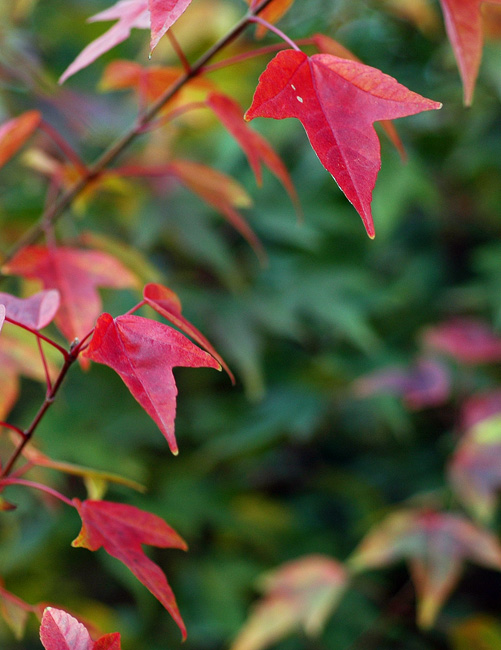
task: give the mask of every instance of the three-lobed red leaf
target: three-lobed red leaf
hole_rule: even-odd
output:
[[[133,315],[120,316],[114,319],[106,313],[99,317],[93,337],[89,346],[83,353],[85,357],[113,368],[120,376],[134,397],[156,423],[166,438],[172,453],[177,454],[178,450],[174,429],[177,390],[172,370],[175,366],[220,368],[218,361],[211,355],[197,347],[183,335],[170,327],[149,319]]]
[[[103,547],[108,554],[124,563],[138,579],[160,602],[169,612],[179,627],[185,639],[186,630],[173,593],[161,568],[147,557],[142,549],[143,544],[164,548],[188,549],[185,542],[166,522],[156,515],[140,510],[131,505],[114,503],[105,501],[86,500],[82,502],[75,498],[73,501],[82,519],[82,528],[78,536],[71,544],[76,547],[83,547],[93,551]]]
[[[447,33],[455,54],[463,84],[465,105],[470,105],[473,99],[473,95],[482,55],[482,47],[483,43],[481,6],[485,0],[440,0],[444,16]],[[493,4],[501,4],[501,0],[487,0]]]
[[[278,119],[294,117],[300,120],[317,155],[324,166],[332,175],[345,195],[359,212],[369,236],[375,236],[371,209],[372,194],[381,162],[379,141],[373,126],[374,122],[402,117],[442,107],[440,103],[425,98],[407,89],[391,77],[376,69],[357,62],[326,54],[318,54],[308,57],[302,51],[286,50],[281,52],[270,62],[260,78],[251,106],[245,116],[248,121],[260,116]]]
[[[5,314],[7,318],[33,330],[40,330],[47,326],[54,318],[59,308],[60,302],[60,296],[58,290],[48,290],[39,292],[29,297],[24,299],[5,293],[0,292],[0,305],[5,305]]]
[[[101,300],[96,287],[124,288],[133,287],[137,284],[136,277],[115,258],[105,252],[67,247],[50,248],[43,246],[30,246],[23,249],[3,268],[4,272],[32,279],[39,279],[46,289],[56,289],[60,292],[61,304],[55,320],[57,326],[69,341],[87,334],[93,327],[98,316],[102,310]]]

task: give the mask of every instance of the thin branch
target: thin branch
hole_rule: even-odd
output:
[[[297,44],[288,37],[285,33],[275,26],[261,17],[256,15],[249,18],[249,21],[259,24],[265,27],[274,33],[287,43],[290,47],[297,51],[301,51]]]
[[[8,423],[4,421],[0,421],[0,428],[4,427],[16,433],[20,436],[24,438],[25,435],[23,431],[18,427],[14,425]]]
[[[81,174],[85,174],[87,170],[84,163],[76,152],[57,130],[44,120],[40,122],[39,128],[45,132],[53,141],[67,158],[77,169]]]
[[[36,242],[45,229],[55,223],[81,192],[113,162],[117,159],[120,155],[141,132],[141,131],[184,86],[189,81],[201,73],[208,62],[241,34],[253,19],[270,4],[273,0],[261,0],[253,10],[249,10],[245,16],[224,36],[211,47],[175,82],[146,110],[139,121],[112,144],[87,170],[84,176],[79,179],[50,206],[44,212],[39,221],[27,231],[12,248],[4,259],[4,263],[8,262],[21,249]]]
[[[41,339],[37,337],[37,342],[42,362],[44,370],[46,380],[47,388],[47,394],[49,394],[52,389],[52,384],[49,371],[46,357],[42,346]]]
[[[16,478],[0,478],[0,488],[4,486],[13,485],[20,485],[37,489],[46,493],[60,500],[70,506],[75,507],[75,504],[69,499],[54,489],[40,483],[24,479]]]
[[[59,351],[67,361],[68,353],[65,348],[46,336],[42,334],[38,331],[11,318],[6,315],[5,321],[9,322],[31,333],[39,339],[43,340],[50,345]]]
[[[171,28],[167,32],[167,36],[169,39],[173,48],[181,63],[186,73],[191,73],[191,66],[179,43],[173,33]]]

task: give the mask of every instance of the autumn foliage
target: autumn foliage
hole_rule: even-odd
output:
[[[408,287],[426,293],[407,264],[402,232],[390,254],[371,259],[357,213],[370,239],[392,227],[385,218],[399,199],[400,178],[415,174],[430,197],[437,191],[418,166],[418,145],[407,153],[394,121],[398,118],[420,119],[416,130],[438,169],[441,152],[433,142],[442,120],[475,118],[474,92],[480,68],[487,12],[501,0],[440,0],[441,14],[427,2],[379,2],[373,12],[404,22],[410,40],[420,30],[446,35],[440,46],[456,59],[468,114],[450,92],[428,98],[366,60],[362,61],[329,31],[292,37],[281,29],[281,20],[308,10],[292,0],[249,0],[222,35],[195,33],[201,43],[187,42],[197,5],[189,0],[121,0],[88,17],[88,23],[106,23],[58,76],[61,89],[50,96],[7,65],[1,76],[25,81],[32,105],[5,115],[0,130],[0,175],[21,164],[46,195],[26,224],[3,220],[0,306],[0,513],[6,526],[25,512],[21,494],[38,494],[38,508],[58,515],[62,504],[82,523],[66,544],[113,557],[129,572],[117,573],[128,591],[130,574],[142,584],[139,600],[153,596],[178,626],[183,640],[190,636],[182,602],[169,583],[164,557],[181,557],[192,543],[159,515],[127,502],[132,491],[144,492],[143,482],[127,476],[127,431],[149,427],[142,410],[160,432],[147,474],[157,472],[156,458],[171,450],[164,467],[174,467],[187,448],[194,464],[175,470],[166,495],[181,494],[176,519],[183,523],[183,485],[198,481],[199,519],[224,517],[206,489],[206,475],[242,454],[236,481],[250,475],[257,484],[273,474],[278,494],[287,471],[326,468],[310,437],[316,435],[334,459],[344,453],[334,440],[323,440],[334,402],[343,402],[333,420],[341,430],[348,419],[364,428],[363,413],[369,407],[375,430],[395,430],[424,413],[436,413],[434,425],[454,428],[442,473],[446,496],[433,485],[373,508],[356,522],[356,540],[342,553],[317,548],[314,529],[305,536],[312,550],[291,559],[297,540],[282,555],[289,560],[267,572],[257,584],[258,597],[240,631],[233,629],[232,650],[263,650],[295,632],[317,637],[357,588],[384,602],[383,589],[366,577],[396,565],[409,576],[400,587],[421,636],[436,627],[462,650],[462,638],[482,636],[440,617],[462,578],[467,562],[491,574],[501,570],[501,546],[496,529],[496,501],[501,482],[501,398],[493,368],[501,361],[501,337],[467,290],[448,293],[447,308],[412,306],[419,313],[410,331],[387,331],[389,319],[407,321]],[[0,587],[0,615],[18,640],[28,635],[30,614],[40,619],[39,636],[45,650],[121,650],[121,632],[107,632],[64,602],[29,604],[30,597],[9,590],[7,577]],[[303,166],[304,186],[293,168],[301,158],[287,142],[279,144],[259,131],[259,118],[297,118],[317,159],[345,196],[325,233],[342,239],[334,262],[306,202],[310,170]],[[101,439],[106,401],[114,410],[113,440],[125,443],[115,458],[108,452],[106,470],[65,458],[75,434],[71,425],[52,451],[67,384],[78,374],[83,383],[99,382],[94,404],[82,388],[77,401]],[[78,93],[79,79],[100,66],[99,90],[130,99],[124,112],[133,122],[92,154],[73,112],[92,103]],[[250,400],[262,400],[265,389],[258,361],[268,355],[288,380],[278,384],[269,408],[233,439],[224,412],[211,412],[224,392],[230,404],[242,380]],[[237,172],[219,169],[194,141],[207,133],[209,151],[223,159],[229,142],[243,154],[261,192],[273,175],[275,211],[285,210],[289,226],[247,217],[253,198]],[[230,493],[224,507],[249,534],[267,515],[277,536],[285,517],[275,502]],[[253,469],[251,456],[291,435],[291,453]],[[377,198],[378,174],[385,175],[386,154],[379,135],[389,140],[399,164],[386,178],[384,202]],[[250,60],[259,74],[243,109],[238,76],[225,78],[230,69],[245,77]],[[192,441],[184,432],[205,407],[201,430],[219,429],[220,439]],[[250,299],[250,283],[241,271],[247,264],[266,276],[260,300]],[[202,206],[222,217],[217,236],[192,214]],[[234,532],[219,533],[209,526],[200,546],[221,534],[220,545],[230,556],[235,547]],[[41,384],[45,393],[34,408],[22,389],[21,376]],[[136,37],[143,40],[143,56],[128,61],[114,55]],[[270,351],[262,341],[264,330],[288,340],[292,351]],[[450,210],[466,220],[471,200],[462,185]],[[360,631],[350,647],[378,647],[380,631]],[[200,313],[183,296],[187,317],[169,276],[181,278]],[[501,278],[496,249],[483,263],[490,277]],[[13,2],[12,20],[29,20],[30,4]],[[175,420],[185,391],[194,409],[186,408],[180,435]],[[351,7],[337,17],[340,36],[355,20]],[[395,617],[395,591],[380,607],[382,619]],[[402,265],[404,278],[388,295],[385,281]],[[405,361],[388,352],[401,338],[408,347]],[[420,250],[432,286],[439,271]],[[210,382],[219,382],[212,399],[196,401]],[[317,275],[310,271],[315,254],[329,260]],[[323,486],[335,493],[344,480],[341,472]],[[363,263],[384,268],[378,284]],[[174,208],[178,190],[188,197],[178,216]],[[482,178],[488,188],[500,181],[487,168]],[[453,69],[445,67],[441,76],[451,85],[457,82]],[[178,391],[173,368],[187,368]],[[349,497],[363,511],[365,501],[354,490]],[[350,250],[362,250],[363,259],[350,262]],[[167,49],[179,62],[163,65]],[[264,546],[257,554],[266,565],[270,556]],[[437,62],[428,65],[428,79],[437,74]],[[306,333],[315,321],[321,323],[315,336]],[[148,556],[144,546],[167,550]],[[352,348],[366,356],[363,364],[355,359]],[[487,634],[501,633],[488,619]],[[213,127],[225,144],[210,140]],[[377,491],[368,480],[360,492]],[[140,251],[145,241],[150,247],[150,258]],[[479,163],[471,161],[469,184]],[[103,499],[110,488],[118,498]],[[351,416],[341,410],[352,401]],[[74,445],[85,446],[85,432]]]

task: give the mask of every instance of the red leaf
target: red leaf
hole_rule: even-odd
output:
[[[298,198],[294,186],[285,166],[270,144],[258,133],[249,128],[244,121],[240,106],[230,97],[217,93],[211,93],[207,99],[207,104],[216,114],[223,124],[238,142],[242,148],[256,177],[259,186],[262,182],[261,163],[262,161],[281,182],[289,194],[293,202],[298,206]]]
[[[405,559],[409,562],[410,570],[418,597],[418,621],[421,627],[428,628],[433,624],[440,608],[459,580],[464,561],[469,560],[490,568],[501,570],[501,548],[496,537],[489,532],[476,526],[464,517],[448,513],[441,513],[428,510],[403,510],[392,514],[371,530],[349,560],[354,570],[364,570],[387,565],[401,559]]]
[[[314,34],[313,40],[318,50],[322,53],[330,54],[342,58],[362,63],[359,58],[341,44],[333,39],[322,34]],[[403,144],[399,136],[395,126],[391,120],[381,120],[380,125],[385,130],[386,134],[399,153],[404,162],[407,157]]]
[[[426,331],[423,337],[424,343],[434,349],[447,354],[466,364],[493,363],[501,360],[501,338],[492,331],[486,323],[473,319],[456,319],[441,324]]]
[[[47,607],[44,612],[40,629],[40,638],[45,650],[92,650],[94,644],[86,628],[73,617],[63,610]]]
[[[0,293],[0,304],[5,305],[7,317],[12,320],[34,330],[40,330],[47,326],[53,319],[59,307],[60,301],[59,291],[55,290],[49,290],[40,292],[25,299],[21,299],[6,293]]]
[[[209,354],[201,350],[179,332],[165,325],[149,319],[133,315],[118,316],[115,320],[108,314],[102,314],[99,318],[91,343],[84,353],[85,357],[113,368],[120,376],[134,397],[156,423],[166,438],[172,452],[177,455],[178,449],[174,432],[177,390],[172,371],[174,366],[220,368],[219,363]]]
[[[98,639],[93,646],[92,650],[121,650],[120,633],[111,633],[111,634],[107,634]]]
[[[192,0],[148,0],[148,5],[151,16],[151,35],[150,50],[153,51],[160,39],[168,30],[187,8]]]
[[[372,373],[357,380],[355,384],[355,390],[358,395],[365,396],[386,392],[393,393],[402,397],[410,409],[417,410],[441,404],[448,399],[450,388],[449,376],[446,367],[435,360],[427,359],[419,359],[415,366],[406,369],[395,367],[388,368]]]
[[[120,0],[116,4],[90,18],[89,22],[117,20],[118,22],[102,35],[88,45],[65,71],[59,79],[60,84],[77,72],[90,64],[103,54],[128,38],[133,27],[148,29],[150,25],[150,16],[146,0]]]
[[[481,7],[483,0],[440,0],[444,16],[446,29],[450,41],[457,61],[463,83],[465,105],[472,104],[474,90],[482,55],[482,47],[483,43]],[[501,4],[501,0],[487,0],[492,4]]]
[[[0,304],[0,331],[1,331],[5,319],[6,311],[5,306],[2,304]]]
[[[50,248],[39,246],[31,246],[23,249],[3,268],[4,272],[40,280],[46,289],[58,289],[61,297],[61,305],[55,319],[57,326],[70,342],[88,333],[93,327],[96,319],[102,310],[101,300],[95,287],[126,288],[136,286],[136,277],[115,258],[103,252],[66,247]]]
[[[327,54],[318,54],[308,57],[300,51],[286,50],[279,53],[269,64],[260,78],[251,106],[245,116],[247,120],[262,117],[281,119],[294,116],[302,122],[312,146],[323,165],[331,173],[346,196],[360,214],[370,238],[375,234],[370,206],[376,179],[380,166],[380,152],[379,141],[373,126],[373,122],[415,114],[426,110],[437,109],[442,105],[410,91],[391,77],[374,68]]]
[[[142,549],[143,544],[164,548],[175,548],[186,550],[187,546],[180,536],[158,516],[143,511],[129,505],[100,501],[87,500],[82,502],[74,498],[74,503],[82,519],[82,528],[78,536],[71,544],[75,547],[83,547],[93,551],[103,547],[108,554],[124,563],[138,579],[161,603],[169,612],[181,630],[184,639],[186,636],[186,630],[173,593],[162,570],[145,555]]]
[[[189,336],[204,349],[215,358],[228,374],[233,384],[235,383],[234,377],[230,370],[222,358],[204,336],[186,319],[182,316],[181,309],[181,303],[177,295],[170,289],[159,284],[151,283],[144,286],[143,295],[145,302],[161,315]]]
[[[41,118],[39,111],[33,110],[24,113],[16,118],[10,120],[0,126],[0,167],[4,165],[20,148],[36,129],[39,125]]]
[[[262,244],[242,216],[234,207],[247,207],[251,206],[251,200],[244,188],[232,178],[203,164],[177,159],[168,165],[168,170],[182,182],[186,187],[224,215],[228,221],[250,244],[258,256],[265,259],[265,254]]]

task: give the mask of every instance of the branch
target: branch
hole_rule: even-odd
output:
[[[39,221],[20,238],[4,259],[3,263],[10,261],[19,250],[36,242],[46,229],[53,225],[70,206],[78,195],[116,159],[145,128],[171,99],[193,78],[202,72],[205,66],[211,59],[228,45],[238,38],[255,17],[269,5],[272,0],[261,0],[254,8],[249,10],[243,18],[235,24],[231,30],[211,47],[174,83],[144,112],[138,121],[106,150],[88,169],[85,174],[44,211]]]

